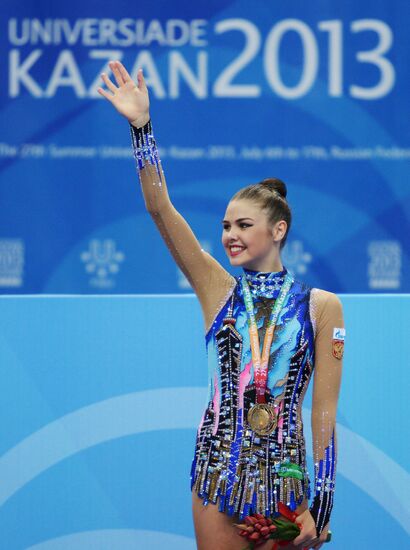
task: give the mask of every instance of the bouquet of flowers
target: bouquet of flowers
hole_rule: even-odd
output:
[[[278,509],[280,516],[272,519],[260,514],[255,514],[248,516],[244,519],[245,523],[235,525],[240,531],[240,535],[244,537],[249,543],[245,550],[252,550],[264,543],[269,539],[275,540],[272,550],[275,550],[281,546],[285,546],[299,535],[301,530],[299,526],[296,522],[297,515],[290,510],[285,504],[279,502]]]

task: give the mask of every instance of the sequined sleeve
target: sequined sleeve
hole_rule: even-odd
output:
[[[336,430],[336,411],[341,377],[345,332],[341,302],[336,295],[323,291],[316,291],[315,299],[316,303],[315,312],[315,360],[312,411],[312,431],[315,478],[314,497],[310,510],[315,521],[317,530],[319,536],[329,521],[333,505],[335,484],[337,453]]]
[[[200,301],[204,315],[206,327],[209,327],[218,310],[224,297],[235,282],[234,278],[211,256],[203,250],[188,224],[178,211],[174,207],[169,196],[166,182],[154,136],[150,120],[143,128],[130,127],[134,154],[142,190],[147,210],[153,219],[174,259],[189,281]]]

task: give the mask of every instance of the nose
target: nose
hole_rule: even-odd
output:
[[[235,242],[236,242],[238,238],[237,235],[236,231],[234,228],[230,228],[230,229],[225,230],[225,236],[224,234],[225,239],[228,243]]]

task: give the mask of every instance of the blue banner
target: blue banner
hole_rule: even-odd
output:
[[[229,198],[241,187],[273,175],[287,182],[295,220],[283,258],[288,268],[311,285],[339,292],[410,292],[410,204],[409,165],[410,156],[408,83],[410,79],[408,27],[410,4],[405,2],[350,0],[340,4],[325,0],[314,3],[277,1],[252,3],[246,1],[134,3],[122,0],[109,4],[87,0],[51,4],[43,0],[16,2],[5,0],[0,18],[1,81],[0,164],[0,293],[116,293],[189,291],[189,286],[166,250],[144,208],[131,152],[127,123],[96,93],[109,59],[121,59],[133,74],[142,66],[150,89],[152,117],[172,200],[191,225],[203,246],[228,268],[220,242],[221,222]]]

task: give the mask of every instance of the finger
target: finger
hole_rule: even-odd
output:
[[[103,88],[99,87],[100,88],[97,88],[98,93],[105,98],[111,102],[112,102],[113,98],[115,97],[109,93],[105,90]]]
[[[130,75],[125,67],[122,63],[118,61],[117,64],[118,68],[120,72],[124,82],[132,82],[132,79]]]
[[[117,62],[111,62],[110,61],[109,66],[115,77],[118,86],[120,86],[124,85],[124,81],[121,74],[117,64]]]
[[[106,73],[103,73],[102,72],[101,77],[107,87],[111,92],[115,93],[118,89],[112,82]]]
[[[323,542],[324,541],[317,538],[314,540],[313,540],[311,544],[313,549],[317,550],[322,546]]]
[[[141,70],[140,68],[137,73],[138,88],[141,90],[147,90],[147,88],[144,77],[142,68]]]
[[[293,544],[296,546],[307,546],[308,544],[317,542],[317,539],[313,537],[311,533],[304,531],[306,532],[302,532],[293,540]]]
[[[309,539],[305,538],[299,540],[298,539],[294,539],[293,544],[295,546],[298,548],[303,548],[307,547],[310,548],[310,546]]]
[[[311,548],[313,544],[317,543],[317,539],[307,535],[303,535],[302,537],[300,536],[294,539],[293,541],[293,545],[302,548],[306,547]]]

